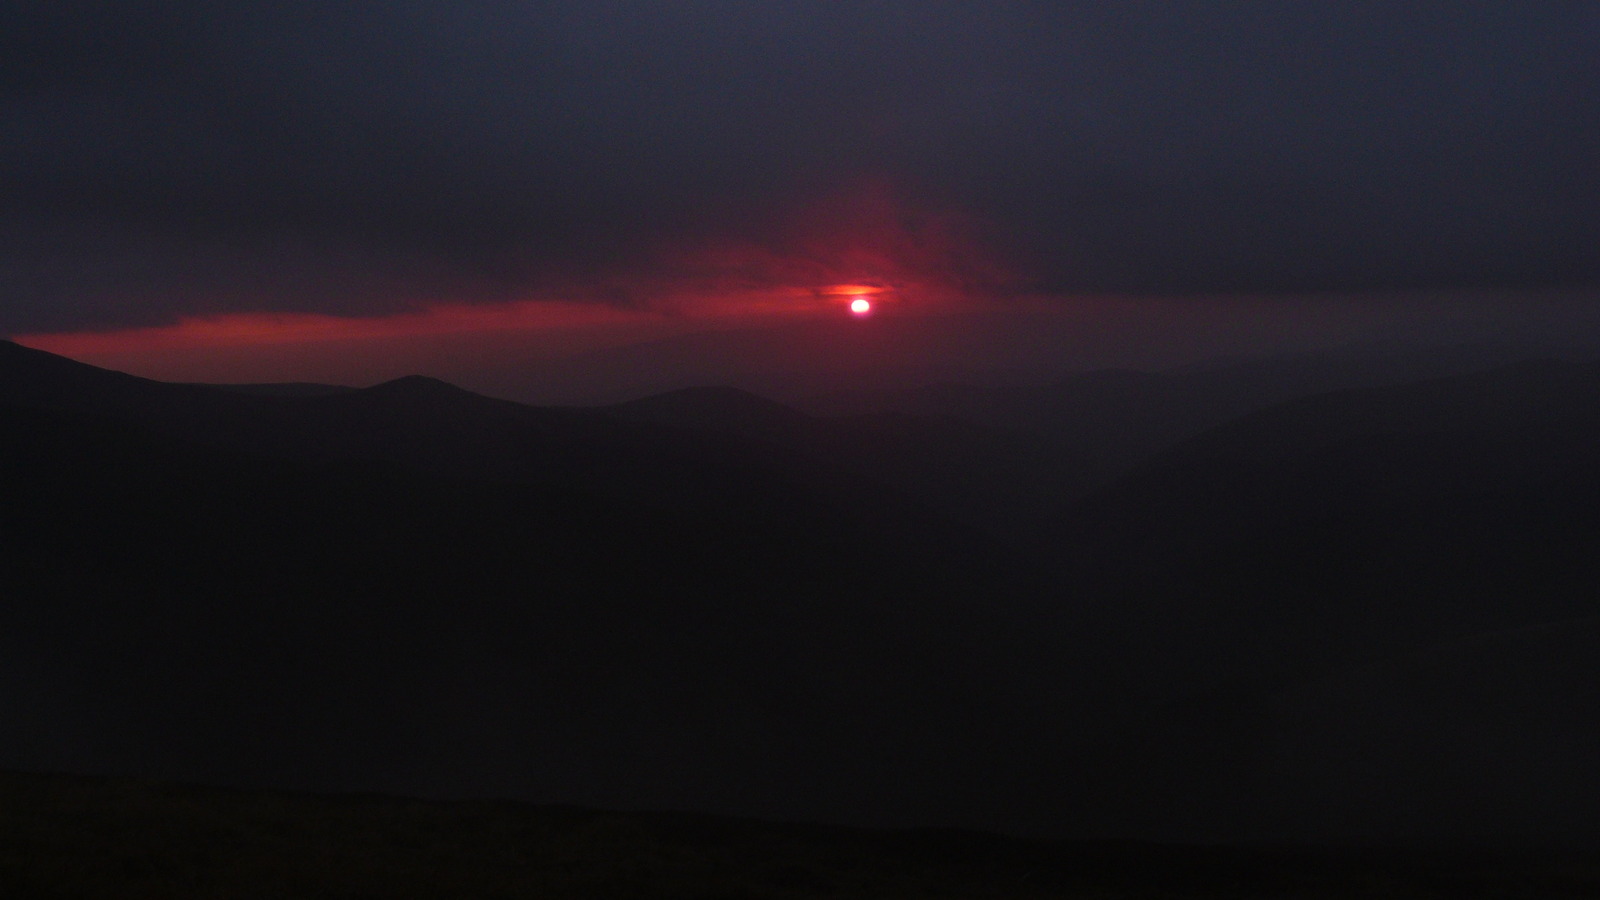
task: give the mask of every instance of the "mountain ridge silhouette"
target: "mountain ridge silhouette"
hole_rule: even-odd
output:
[[[1003,464],[1013,484],[1071,461],[1045,453],[1028,464],[1015,433],[954,419],[911,415],[816,416],[730,389],[679,392],[610,408],[533,408],[415,377],[359,390],[277,396],[147,381],[0,344],[0,588],[0,716],[16,726],[0,743],[0,764],[264,786],[535,798],[621,808],[651,806],[872,824],[955,824],[1037,834],[1201,840],[1585,840],[1600,790],[1573,765],[1599,737],[1574,723],[1588,711],[1595,582],[1600,569],[1600,367],[1535,361],[1467,374],[1309,394],[1240,416],[1168,446],[1088,496],[1033,484],[1052,517],[1017,541],[936,509],[937,501],[1006,481],[971,470]],[[1487,755],[1430,738],[1436,719],[1457,735],[1490,735],[1499,722],[1523,722]],[[1438,757],[1439,775],[1388,798],[1416,754]],[[1429,703],[1454,684],[1483,702]],[[1501,777],[1544,767],[1561,778]]]

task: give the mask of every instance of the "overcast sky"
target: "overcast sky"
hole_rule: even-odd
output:
[[[436,304],[545,299],[646,307],[662,295],[820,288],[837,281],[991,297],[1591,286],[1600,276],[1600,5],[1593,2],[1359,2],[1120,0],[1116,2],[705,2],[407,0],[255,3],[19,0],[0,9],[0,335],[153,325],[228,311],[378,315]]]

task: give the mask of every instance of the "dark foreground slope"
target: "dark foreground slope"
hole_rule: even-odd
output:
[[[682,814],[638,813],[499,803],[439,803],[373,796],[322,796],[224,791],[153,782],[0,774],[0,893],[9,898],[256,897],[527,898],[889,898],[943,896],[1009,898],[1395,897],[1399,898],[1588,897],[1600,891],[1600,866],[1590,857],[1472,852],[1266,848],[1190,848],[1134,843],[1048,843],[957,831],[865,831]]]
[[[1099,607],[1102,626],[1124,652],[1118,670],[1130,705],[1145,708],[1146,726],[1129,728],[1124,760],[1144,760],[1146,816],[1180,832],[1234,821],[1248,834],[1362,834],[1376,838],[1513,835],[1529,840],[1588,840],[1599,836],[1600,781],[1586,762],[1600,756],[1600,644],[1594,624],[1600,575],[1600,368],[1532,362],[1483,373],[1386,388],[1337,392],[1288,403],[1228,424],[1174,448],[1062,518],[1049,545]]]

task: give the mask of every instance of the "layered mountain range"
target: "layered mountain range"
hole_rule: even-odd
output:
[[[185,385],[148,381],[0,342],[0,720],[0,766],[276,787],[517,798],[628,808],[672,808],[863,824],[958,825],[1046,835],[1232,839],[1577,841],[1597,836],[1600,784],[1586,765],[1600,750],[1595,582],[1600,516],[1600,368],[1575,362],[1371,366],[1275,359],[1163,373],[1098,373],[1034,388],[968,387],[817,398],[802,410],[728,388],[697,388],[596,408],[526,407],[416,376],[368,388]]]

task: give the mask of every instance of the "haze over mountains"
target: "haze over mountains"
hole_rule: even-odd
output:
[[[412,377],[361,390],[230,388],[150,382],[0,342],[0,554],[8,595],[0,638],[0,766],[279,786],[663,807],[867,824],[955,824],[1038,834],[1217,839],[1484,839],[1574,841],[1600,836],[1593,686],[1600,683],[1593,591],[1600,540],[1600,369],[1586,362],[1506,361],[1491,351],[1396,356],[1393,366],[1340,358],[1257,360],[1168,372],[1094,372],[1041,387],[957,386],[812,398],[803,410],[728,388],[698,388],[592,408],[532,408]]]

